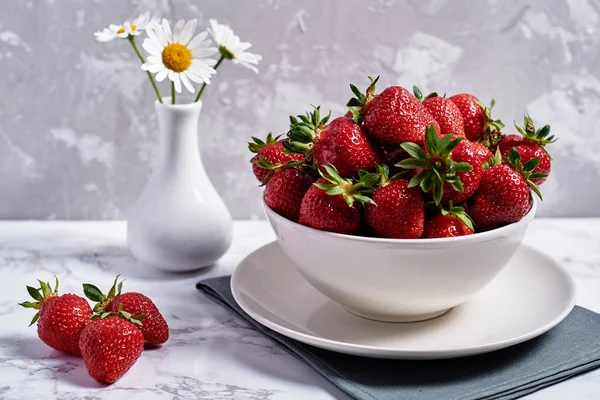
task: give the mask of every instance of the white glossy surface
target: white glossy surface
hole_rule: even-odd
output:
[[[406,323],[393,323],[379,322],[353,315],[312,287],[298,272],[292,261],[284,254],[276,241],[255,251],[240,263],[232,278],[232,292],[237,302],[252,318],[274,330],[299,341],[326,349],[356,355],[400,359],[438,359],[479,354],[507,347],[540,335],[553,327],[568,315],[574,305],[575,299],[574,285],[568,273],[550,257],[528,246],[521,247],[507,267],[487,286],[468,301],[435,318],[420,322]]]
[[[150,400],[179,398],[277,400],[306,399],[348,399],[345,395],[303,363],[287,353],[224,309],[197,292],[194,284],[201,278],[229,274],[246,255],[276,238],[266,221],[235,222],[233,246],[214,267],[191,273],[169,274],[145,267],[133,260],[126,248],[124,222],[0,222],[0,399],[58,398],[63,399]],[[34,329],[27,327],[32,313],[16,304],[26,298],[25,285],[33,282],[35,278],[50,278],[54,273],[62,278],[62,287],[67,292],[79,292],[81,281],[94,281],[102,288],[108,287],[117,272],[124,273],[126,289],[146,292],[153,298],[171,326],[171,337],[167,345],[157,350],[145,352],[133,368],[117,383],[107,388],[99,385],[88,377],[81,359],[53,351],[38,340]],[[578,304],[600,313],[600,219],[533,220],[523,242],[552,255],[571,273],[577,286]],[[528,400],[596,399],[600,397],[600,369],[571,379],[528,396]]]
[[[188,271],[211,265],[225,253],[231,244],[232,236],[232,220],[228,210],[207,176],[198,151],[198,121],[202,106],[201,102],[186,104],[169,105],[170,98],[164,98],[165,104],[155,103],[160,135],[159,155],[153,172],[137,203],[130,212],[128,222],[128,241],[130,249],[136,258],[144,263],[163,270],[176,271]]]
[[[492,280],[510,261],[520,244],[530,222],[534,217],[537,204],[535,200],[530,212],[518,222],[486,232],[460,237],[428,239],[384,239],[345,235],[321,231],[298,224],[279,215],[265,205],[265,213],[275,232],[282,250],[293,262],[302,276],[319,291],[355,314],[378,321],[400,322],[421,321],[435,317],[468,300]]]

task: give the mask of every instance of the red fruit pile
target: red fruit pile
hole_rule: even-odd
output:
[[[364,94],[356,86],[350,85],[354,96],[348,103],[349,113],[332,120],[330,114],[322,118],[320,106],[303,115],[290,117],[290,128],[284,140],[270,134],[264,142],[254,137],[248,147],[256,154],[251,160],[256,177],[265,187],[264,201],[272,210],[291,220],[316,229],[347,234],[360,234],[365,226],[378,237],[407,239],[461,236],[496,228],[518,221],[526,215],[532,206],[532,193],[541,196],[538,186],[543,184],[550,172],[551,160],[545,146],[556,140],[547,125],[537,131],[530,116],[525,116],[523,128],[516,126],[517,133],[505,135],[502,131],[505,125],[491,116],[494,100],[487,108],[473,95],[464,93],[448,97],[433,93],[425,97],[417,87],[413,87],[413,93],[400,86],[388,87],[379,94],[374,91],[378,79],[370,79],[371,83]]]
[[[139,293],[127,293],[121,294],[123,281],[117,284],[118,276],[109,292],[106,296],[95,286],[88,284],[83,285],[85,296],[98,303],[92,309],[84,298],[73,294],[58,295],[58,278],[53,291],[48,283],[38,281],[41,288],[27,287],[27,292],[37,301],[20,303],[22,307],[38,309],[30,325],[38,323],[38,335],[43,342],[57,350],[82,356],[91,377],[102,383],[112,384],[126,373],[138,359],[144,349],[144,344],[157,345],[165,343],[169,335],[169,329],[166,322],[152,301],[147,297]]]

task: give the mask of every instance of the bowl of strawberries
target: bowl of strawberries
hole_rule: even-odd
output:
[[[424,98],[416,86],[412,93],[400,86],[392,86],[375,95],[375,78],[364,93],[351,84],[354,96],[348,103],[349,113],[335,119],[322,115],[319,107],[308,113],[290,118],[290,129],[284,138],[270,136],[264,141],[254,138],[250,144],[254,173],[265,188],[263,197],[265,213],[276,234],[279,245],[305,279],[319,291],[354,314],[379,321],[408,322],[433,318],[468,300],[491,281],[510,261],[520,245],[530,221],[534,218],[541,186],[550,172],[551,159],[545,146],[555,140],[548,125],[536,130],[530,116],[525,116],[523,127],[516,127],[518,134],[504,135],[502,122],[491,118],[491,107],[485,107],[471,94],[461,94],[446,98],[434,93]]]

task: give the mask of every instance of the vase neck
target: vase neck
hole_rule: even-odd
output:
[[[202,107],[202,103],[196,103],[173,105],[156,103],[155,107],[158,119],[160,139],[159,140],[159,148],[158,169],[167,170],[183,170],[193,168],[200,166],[200,155],[198,145],[198,137],[197,133],[200,111]]]

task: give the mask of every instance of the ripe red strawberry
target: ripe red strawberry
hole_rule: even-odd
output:
[[[439,139],[434,128],[431,126],[427,128],[425,143],[425,152],[417,143],[405,143],[400,146],[413,157],[401,161],[395,166],[420,171],[410,179],[409,187],[420,186],[424,192],[432,192],[434,201],[437,206],[442,202],[446,203],[451,200],[456,203],[462,202],[472,196],[479,184],[482,173],[481,163],[470,146],[469,142],[460,137],[452,139],[452,135],[449,134]]]
[[[470,214],[478,228],[482,230],[489,230],[518,221],[525,216],[531,207],[531,189],[541,198],[539,190],[529,178],[540,178],[544,174],[530,173],[537,165],[540,159],[531,159],[525,165],[521,164],[519,153],[513,148],[506,159],[507,164],[498,164],[499,160],[491,159],[493,165],[485,170],[478,190],[471,200],[469,209]]]
[[[92,314],[92,310],[85,299],[73,294],[58,295],[59,280],[56,278],[55,289],[51,289],[49,283],[40,281],[40,290],[27,285],[28,292],[36,301],[19,303],[24,307],[39,310],[32,319],[30,326],[37,322],[38,335],[43,342],[54,349],[77,355],[81,355],[79,344],[79,336]]]
[[[398,145],[405,142],[413,142],[419,144],[423,144],[427,126],[433,125],[438,133],[441,131],[439,124],[415,96],[403,87],[397,86],[388,87],[379,95],[374,95],[376,78],[367,89],[366,94],[362,94],[353,84],[351,88],[356,97],[351,99],[347,104],[358,122],[362,122],[366,131],[384,145]]]
[[[322,176],[314,185],[309,188],[302,200],[298,222],[302,224],[316,229],[339,233],[350,234],[355,233],[361,225],[361,210],[356,201],[363,202],[371,202],[369,198],[362,195],[361,190],[374,184],[378,179],[379,175],[372,173],[363,175],[357,184],[350,179],[342,178],[332,165],[324,165],[326,173],[319,171]]]
[[[402,179],[388,179],[389,169],[386,165],[382,165],[379,170],[381,176],[379,187],[374,190],[371,197],[374,203],[366,204],[366,220],[369,226],[380,236],[386,238],[409,239],[415,239],[422,236],[424,227],[424,202],[422,192],[416,187],[409,187],[409,181]]]
[[[320,108],[316,107],[313,112],[290,118],[291,122],[289,135],[291,142],[285,146],[290,150],[312,156],[317,166],[333,165],[342,177],[350,177],[357,176],[359,170],[375,170],[375,164],[381,160],[382,156],[378,150],[369,140],[359,125],[353,119],[345,117],[338,117],[328,123],[330,117],[329,115],[321,119]]]
[[[450,204],[448,210],[441,208],[440,212],[425,224],[423,238],[444,238],[474,234],[473,222],[463,207],[455,206],[451,203]]]
[[[539,158],[539,163],[532,173],[542,173],[546,175],[544,178],[532,179],[533,183],[538,186],[544,183],[551,171],[551,158],[545,148],[546,145],[552,143],[557,140],[553,135],[549,137],[550,131],[550,126],[546,124],[543,128],[536,130],[532,120],[527,114],[524,118],[524,124],[523,128],[515,126],[520,135],[513,134],[505,136],[500,142],[498,146],[501,152],[502,156],[506,157],[513,146],[519,152],[522,163],[526,163],[533,158]]]
[[[413,86],[413,92],[416,98],[422,101],[423,106],[425,107],[439,124],[441,129],[440,137],[449,134],[460,137],[465,137],[463,118],[459,109],[449,98],[438,96],[436,92],[432,93],[423,99],[422,93],[417,86]]]
[[[303,197],[314,181],[311,176],[305,173],[295,169],[283,169],[274,173],[271,179],[267,182],[264,193],[264,199],[266,204],[275,212],[293,221],[297,222]]]
[[[465,93],[450,96],[450,100],[455,104],[462,114],[464,126],[464,131],[467,139],[473,141],[481,139],[482,140],[487,136],[493,135],[497,131],[503,128],[504,124],[499,120],[493,120],[491,114],[492,109],[495,104],[495,100],[492,100],[490,107],[483,106],[475,96]]]
[[[168,340],[169,334],[169,329],[167,323],[152,300],[143,294],[135,292],[128,292],[121,295],[123,280],[117,286],[118,274],[113,285],[106,296],[96,286],[89,284],[83,284],[84,292],[86,296],[91,300],[97,302],[93,310],[100,313],[109,312],[117,313],[121,306],[123,311],[136,316],[143,315],[143,325],[140,327],[145,343],[151,345],[159,345],[164,343]]]
[[[107,312],[103,318],[95,319],[89,322],[82,332],[79,340],[79,344],[89,375],[99,382],[109,384],[114,383],[130,369],[139,358],[144,348],[144,338],[141,331],[135,323],[140,321],[131,318],[129,314],[125,312],[125,316],[129,315],[128,319],[124,318],[121,314],[117,315]]]
[[[275,166],[282,165],[289,161],[298,161],[303,158],[301,154],[287,154],[281,140],[279,140],[280,136],[273,137],[272,133],[269,133],[265,141],[252,136],[253,141],[248,143],[249,150],[253,153],[257,153],[250,161],[252,164],[253,172],[258,180],[262,183],[269,171],[257,164],[262,159],[264,159]]]
[[[470,142],[472,147],[477,155],[481,162],[487,162],[493,155],[489,148],[482,144],[477,142]]]
[[[451,152],[449,158],[455,163],[467,163],[473,168],[469,171],[463,172],[456,172],[456,176],[462,184],[463,190],[456,190],[450,182],[444,181],[442,203],[447,204],[450,200],[456,204],[464,202],[474,195],[480,183],[483,173],[483,169],[478,149],[474,143],[467,140],[462,140]]]

